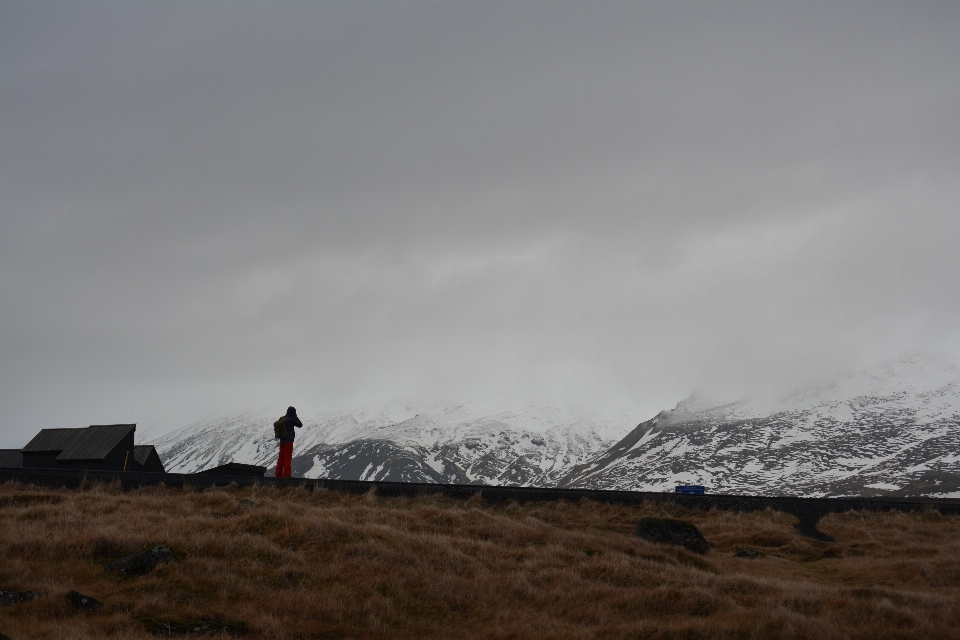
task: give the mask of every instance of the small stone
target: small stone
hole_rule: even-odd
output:
[[[243,505],[254,507],[258,507],[261,506],[257,503],[251,500],[247,499],[238,499],[238,502]]]
[[[242,621],[230,621],[217,618],[206,618],[198,620],[180,619],[161,619],[149,617],[145,617],[138,620],[147,630],[154,635],[163,637],[180,636],[205,635],[215,633],[221,633],[236,637],[246,635],[249,631],[249,625]]]
[[[7,606],[16,604],[20,602],[28,601],[40,597],[42,593],[34,591],[0,591],[0,606]]]
[[[167,546],[157,546],[147,550],[143,550],[109,564],[105,568],[110,571],[115,571],[125,576],[144,574],[152,570],[160,563],[168,562],[172,557],[172,552]]]
[[[746,548],[734,553],[735,557],[753,559],[761,557],[766,555],[764,553],[752,548]]]
[[[95,611],[103,608],[103,603],[96,599],[79,593],[75,590],[71,590],[66,596],[66,598],[75,608],[86,611]]]
[[[709,544],[695,525],[681,520],[660,518],[642,518],[638,523],[634,532],[634,536],[651,542],[676,546],[681,546],[696,553],[705,554],[709,551]]]

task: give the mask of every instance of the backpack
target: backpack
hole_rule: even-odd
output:
[[[273,423],[274,429],[275,438],[282,440],[288,436],[287,423],[286,415]]]

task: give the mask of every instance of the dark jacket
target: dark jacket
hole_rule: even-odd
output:
[[[286,419],[287,437],[280,440],[283,443],[294,442],[295,436],[295,428],[302,428],[303,424],[302,423],[296,414],[296,410],[292,407],[290,407],[287,412]]]

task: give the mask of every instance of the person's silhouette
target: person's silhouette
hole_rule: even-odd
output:
[[[287,435],[280,440],[280,446],[275,475],[277,477],[291,477],[291,462],[292,458],[293,444],[295,437],[295,428],[302,428],[303,425],[296,413],[296,409],[293,406],[289,406],[285,418]]]

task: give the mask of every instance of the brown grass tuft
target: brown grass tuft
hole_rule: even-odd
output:
[[[151,638],[149,624],[207,621],[249,638],[630,638],[957,638],[960,627],[960,518],[936,513],[849,513],[827,516],[819,527],[837,539],[834,543],[816,542],[796,533],[794,517],[774,512],[689,511],[664,504],[627,507],[590,503],[488,504],[481,498],[459,501],[434,495],[398,498],[267,487],[182,490],[154,487],[124,493],[118,485],[90,485],[80,490],[56,490],[9,483],[0,486],[0,590],[42,590],[44,598],[0,608],[0,631],[14,638]],[[713,548],[707,557],[631,538],[634,523],[642,516],[681,518],[696,523]],[[104,570],[104,564],[158,543],[171,547],[175,559],[146,575],[126,578]],[[97,613],[77,613],[62,597],[72,588],[103,601],[107,607]],[[733,554],[749,546],[767,555],[754,559],[735,558]]]

